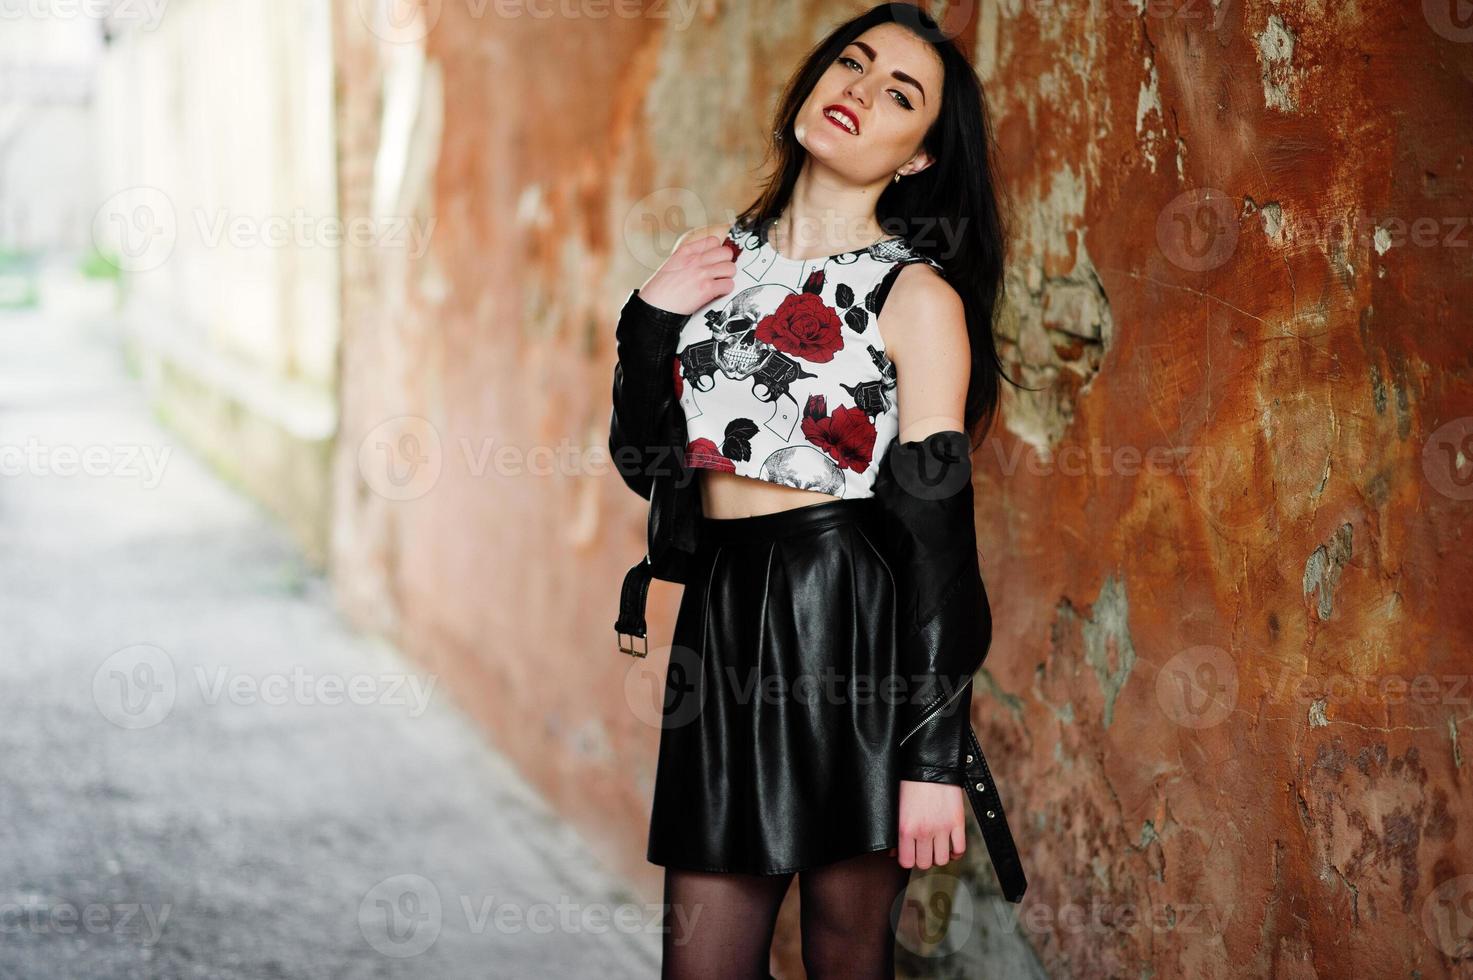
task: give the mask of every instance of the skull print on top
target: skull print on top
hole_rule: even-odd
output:
[[[876,326],[880,310],[901,266],[923,260],[941,272],[942,267],[898,236],[847,252],[801,260],[783,256],[768,242],[765,229],[732,225],[727,238],[740,248],[733,290],[692,314],[681,329],[674,358],[675,388],[687,425],[686,464],[848,498],[872,497],[879,464],[899,428],[895,370]]]

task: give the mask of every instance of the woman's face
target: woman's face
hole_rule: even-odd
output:
[[[888,179],[904,166],[907,173],[930,163],[928,155],[918,152],[922,138],[939,114],[943,71],[940,59],[928,44],[900,25],[883,24],[868,29],[845,48],[820,78],[801,107],[794,122],[795,137],[811,156],[860,184]]]

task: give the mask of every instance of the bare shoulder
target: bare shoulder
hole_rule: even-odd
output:
[[[952,285],[926,262],[915,262],[901,268],[885,300],[878,322],[878,328],[885,342],[887,355],[897,366],[904,360],[933,362],[939,359],[958,358],[964,362],[970,359],[970,345],[963,301]]]

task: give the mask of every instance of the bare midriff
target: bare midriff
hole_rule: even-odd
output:
[[[788,486],[714,469],[697,469],[704,516],[721,519],[737,518],[777,512],[839,499],[831,494]]]

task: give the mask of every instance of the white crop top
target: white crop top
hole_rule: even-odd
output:
[[[766,230],[732,225],[727,238],[740,248],[733,290],[693,313],[681,329],[674,359],[675,391],[687,423],[686,464],[849,498],[871,497],[880,461],[898,432],[899,412],[895,396],[896,374],[876,325],[884,301],[902,265],[923,260],[941,272],[942,267],[898,236],[844,253],[801,260],[781,256],[766,239]]]

